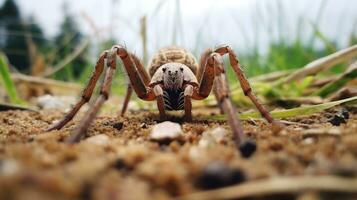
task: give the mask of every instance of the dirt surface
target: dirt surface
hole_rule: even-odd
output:
[[[242,157],[234,145],[231,133],[226,123],[210,120],[195,120],[190,123],[182,123],[183,139],[162,143],[151,141],[149,136],[152,128],[157,122],[157,114],[141,111],[130,113],[125,117],[100,115],[90,127],[87,138],[74,145],[62,143],[78,122],[80,116],[59,131],[43,132],[49,125],[63,116],[62,112],[51,110],[44,110],[40,112],[18,111],[0,112],[0,199],[167,199],[200,191],[279,176],[332,175],[357,178],[357,113],[349,109],[349,117],[342,120],[338,127],[330,122],[342,108],[336,108],[327,112],[287,120],[287,128],[279,133],[272,133],[270,125],[262,121],[243,121],[245,134],[257,141],[257,151],[248,159]],[[223,141],[207,145],[199,145],[203,132],[211,130],[220,126],[228,132]],[[302,193],[287,195],[288,199],[301,198]],[[101,134],[108,136],[109,140],[94,138],[92,137]],[[339,199],[352,199],[357,196],[339,196]],[[194,116],[201,117],[212,111],[205,111]]]

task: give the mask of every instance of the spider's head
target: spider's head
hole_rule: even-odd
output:
[[[166,63],[161,69],[163,72],[163,77],[164,87],[166,88],[173,89],[177,89],[181,88],[183,83],[184,77],[184,70],[185,66],[183,64],[179,63]]]

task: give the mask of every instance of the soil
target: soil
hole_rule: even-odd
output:
[[[287,119],[287,128],[279,133],[273,133],[269,124],[262,121],[243,121],[244,132],[257,142],[257,150],[250,158],[242,157],[233,143],[230,130],[226,122],[210,120],[195,120],[189,123],[180,121],[184,137],[180,140],[163,143],[151,141],[149,135],[153,126],[158,123],[158,114],[145,111],[130,112],[126,117],[117,117],[111,114],[100,114],[89,128],[88,137],[104,134],[110,138],[97,144],[86,138],[79,143],[71,145],[63,142],[71,133],[81,116],[78,116],[61,130],[48,132],[43,131],[54,121],[61,118],[64,113],[54,110],[43,110],[39,112],[23,111],[12,111],[0,112],[0,199],[168,199],[196,192],[278,176],[329,175],[348,177],[357,177],[357,115],[355,110],[348,109],[348,116],[339,114],[341,107],[306,117]],[[206,146],[198,145],[204,131],[220,127],[227,130],[228,134],[223,141]],[[197,119],[218,112],[214,109],[197,111],[193,117]],[[303,193],[291,195],[288,199],[300,198]],[[346,196],[346,199],[352,199],[357,196]]]

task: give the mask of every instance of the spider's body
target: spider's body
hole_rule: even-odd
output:
[[[154,55],[148,67],[149,72],[151,77],[150,86],[152,87],[158,84],[160,84],[163,91],[164,105],[166,110],[184,110],[184,87],[186,84],[199,85],[196,77],[197,67],[198,65],[196,60],[191,53],[187,52],[185,49],[175,46],[171,46],[166,48],[161,49],[158,53]]]
[[[198,68],[198,64],[194,56],[189,52],[184,49],[184,48],[176,46],[170,46],[168,47],[160,49],[155,55],[154,55],[149,63],[148,69],[150,76],[153,76],[157,69],[163,65],[169,63],[180,63],[185,65],[190,68],[193,73],[196,74]]]
[[[228,54],[230,63],[236,74],[245,95],[249,97],[263,116],[271,123],[276,123],[269,113],[259,102],[255,95],[254,95],[235,54],[229,46],[222,46],[214,50],[208,49],[203,53],[198,63],[193,55],[184,49],[176,46],[172,46],[161,49],[153,56],[148,67],[148,71],[144,68],[139,58],[134,55],[121,46],[115,45],[109,50],[102,53],[95,67],[95,70],[87,86],[84,90],[81,99],[67,115],[59,122],[51,127],[49,130],[58,129],[62,128],[67,122],[71,120],[81,107],[84,104],[89,101],[98,80],[106,65],[105,77],[101,88],[100,95],[93,106],[89,110],[87,114],[69,139],[69,142],[77,142],[87,130],[89,125],[94,118],[100,107],[108,97],[112,80],[116,67],[116,61],[117,57],[121,58],[130,81],[121,114],[124,115],[133,89],[139,98],[146,101],[151,101],[156,100],[161,119],[165,119],[166,115],[165,110],[184,110],[184,116],[187,121],[191,121],[191,111],[192,107],[191,100],[200,100],[204,99],[213,91],[221,110],[226,114],[233,133],[236,144],[239,145],[245,138],[242,127],[237,117],[237,112],[230,99],[230,94],[222,59],[222,56]]]

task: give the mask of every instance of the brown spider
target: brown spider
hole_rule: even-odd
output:
[[[121,114],[124,115],[133,89],[139,98],[146,101],[157,100],[157,105],[161,120],[166,118],[165,110],[184,110],[184,114],[185,120],[191,120],[191,110],[192,108],[191,99],[198,100],[205,99],[210,93],[213,87],[214,94],[221,109],[228,117],[228,122],[232,129],[235,142],[238,146],[242,145],[242,141],[247,141],[244,136],[242,127],[237,117],[237,112],[231,101],[222,58],[223,55],[228,54],[230,63],[238,77],[241,86],[245,95],[249,97],[266,120],[271,123],[276,123],[269,113],[258,100],[254,94],[247,80],[235,54],[231,48],[227,45],[219,47],[214,50],[208,49],[202,54],[199,65],[193,55],[182,48],[174,46],[161,49],[152,59],[148,67],[148,73],[145,69],[138,58],[133,54],[127,51],[123,46],[115,45],[109,50],[103,52],[97,62],[93,74],[83,92],[81,99],[63,119],[48,129],[49,130],[60,129],[75,116],[82,105],[89,101],[91,97],[96,84],[106,65],[107,66],[104,81],[101,86],[100,95],[93,106],[89,110],[67,141],[71,143],[77,142],[86,132],[90,123],[92,122],[101,106],[108,98],[113,76],[116,69],[116,60],[118,55],[121,58],[130,81]]]

